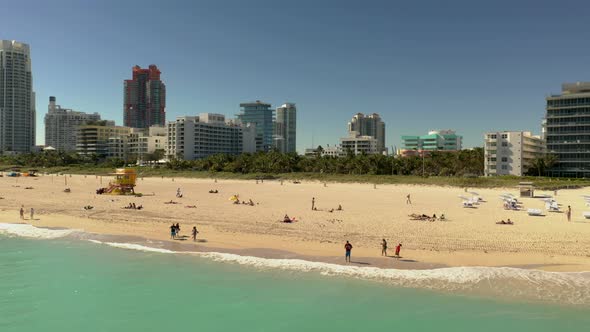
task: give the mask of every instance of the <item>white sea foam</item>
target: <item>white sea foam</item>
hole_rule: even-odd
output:
[[[537,300],[560,303],[590,305],[590,272],[574,272],[566,273],[504,267],[456,267],[420,270],[410,270],[355,266],[309,261],[298,259],[274,259],[215,252],[180,252],[131,243],[105,242],[89,239],[90,242],[122,249],[165,254],[190,254],[220,262],[239,264],[256,268],[301,272],[314,272],[327,276],[341,276],[382,282],[402,287],[423,288],[438,290],[483,293],[501,297]],[[0,233],[33,238],[52,239],[66,236],[78,231],[72,230],[52,230],[21,224],[0,224]]]
[[[37,227],[27,224],[20,224],[0,223],[0,234],[5,234],[7,235],[41,239],[54,239],[64,237],[79,231],[68,229],[61,230],[56,230],[45,228],[41,228]]]
[[[92,240],[92,239],[88,241],[98,244],[104,244],[113,247],[122,249],[142,251],[145,252],[152,252],[163,253],[167,254],[178,253],[177,252],[165,249],[150,247],[137,244],[129,243],[106,242],[99,241],[97,240]]]
[[[165,249],[149,247],[137,244],[107,242],[103,244],[118,248],[169,254],[191,254],[221,262],[232,263],[253,267],[259,269],[268,269],[301,272],[314,272],[327,276],[341,276],[382,282],[402,287],[423,288],[448,291],[473,292],[509,298],[518,298],[560,303],[590,305],[590,272],[573,272],[569,273],[553,272],[505,267],[456,267],[420,270],[409,270],[343,265],[294,259],[274,259],[215,252],[178,252]],[[103,243],[95,240],[89,240],[95,243]]]

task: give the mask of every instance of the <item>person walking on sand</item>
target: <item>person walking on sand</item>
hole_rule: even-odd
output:
[[[396,246],[395,255],[395,256],[399,258],[400,257],[400,253],[402,244],[400,243]]]
[[[387,243],[385,239],[383,239],[382,242],[382,256],[387,256]]]
[[[568,205],[568,209],[566,213],[568,222],[571,222],[571,215],[572,209],[571,211],[571,206]]]
[[[315,210],[315,197],[312,197],[312,211]]]
[[[198,231],[195,225],[192,230],[192,233],[193,241],[196,241],[196,237],[198,233]]]
[[[34,220],[34,208],[31,207],[30,212],[30,219],[33,220]]]
[[[24,205],[21,205],[20,212],[20,219],[23,220],[24,220]]]
[[[176,235],[176,225],[172,224],[170,227],[170,229],[171,239],[175,239]]]
[[[410,204],[410,205],[412,204],[411,199],[411,197],[409,193],[407,196],[406,204]]]
[[[346,252],[345,255],[345,260],[346,262],[350,262],[351,258],[351,251],[353,247],[349,242],[350,241],[346,241],[346,243],[344,247]]]

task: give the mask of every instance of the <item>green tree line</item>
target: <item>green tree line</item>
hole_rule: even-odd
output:
[[[188,170],[213,172],[252,173],[275,173],[305,172],[330,174],[409,175],[444,176],[483,175],[483,148],[455,152],[432,152],[423,158],[418,156],[401,158],[392,156],[378,155],[355,155],[350,153],[342,157],[321,156],[307,157],[296,154],[284,154],[274,151],[266,153],[242,154],[237,156],[220,154],[197,160],[192,161],[173,159],[160,167],[176,170]],[[100,167],[121,167],[127,164],[134,164],[136,160],[104,159],[99,158],[95,155],[84,156],[60,151],[43,151],[43,152],[0,157],[0,164],[7,166],[36,167],[58,167],[62,166],[89,165]],[[162,156],[160,152],[143,159],[156,160]]]

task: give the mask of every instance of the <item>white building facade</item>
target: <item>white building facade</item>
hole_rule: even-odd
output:
[[[371,136],[349,136],[351,137],[341,138],[340,141],[340,149],[345,156],[349,151],[355,155],[363,154],[379,154],[383,153],[383,152],[377,139]]]
[[[297,111],[294,103],[286,103],[276,109],[275,131],[273,136],[275,147],[281,153],[296,153],[296,137]]]
[[[0,40],[0,153],[28,153],[35,146],[36,122],[35,95],[33,91],[33,83],[29,45],[15,41],[5,40]]]
[[[521,131],[503,131],[499,132],[490,132],[485,134],[484,139],[484,173],[486,176],[507,175],[521,176],[525,174],[531,165],[531,163],[535,158],[543,156],[546,152],[546,148],[545,141],[539,136],[532,135],[531,132]]]
[[[100,114],[96,113],[92,114],[81,112],[77,112],[70,109],[66,109],[56,104],[56,98],[52,95],[49,99],[48,112],[45,116],[44,120],[45,124],[45,145],[50,146],[58,150],[70,152],[76,150],[76,139],[77,129],[79,126],[101,120]]]
[[[174,121],[168,122],[167,127],[167,143],[166,156],[169,158],[176,158],[186,160],[193,160],[203,158],[217,154],[239,155],[245,151],[256,151],[256,128],[253,126],[246,127],[230,122],[225,123],[225,116],[220,114],[208,113],[203,113],[198,116],[185,116],[179,117]]]

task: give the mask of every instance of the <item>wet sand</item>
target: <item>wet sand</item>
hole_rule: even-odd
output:
[[[344,241],[349,240],[353,245],[353,262],[360,266],[388,267],[418,269],[448,266],[511,266],[557,271],[590,271],[590,224],[581,215],[587,209],[581,195],[589,193],[587,189],[561,190],[556,198],[565,210],[568,204],[573,207],[572,222],[568,222],[564,213],[546,213],[545,217],[530,217],[523,211],[505,211],[498,195],[507,192],[517,195],[516,188],[475,190],[487,201],[472,209],[463,209],[459,195],[468,195],[462,188],[400,185],[380,185],[375,189],[372,184],[324,184],[316,182],[293,183],[272,181],[257,184],[253,181],[197,179],[146,178],[138,181],[136,191],[143,193],[143,197],[96,195],[95,190],[101,186],[101,178],[94,176],[43,176],[36,178],[0,178],[0,222],[17,222],[20,205],[25,204],[25,215],[28,219],[30,206],[35,208],[35,220],[24,220],[36,226],[73,228],[92,233],[153,239],[174,250],[178,247],[188,251],[215,251],[271,258],[296,258],[340,264],[344,259]],[[199,228],[201,242],[169,240],[169,224],[179,222],[182,236],[189,236],[193,224]],[[382,258],[380,244],[382,237],[389,241],[389,255],[393,254],[397,243],[403,243],[401,259]],[[448,220],[431,222],[410,220],[411,213],[445,215]],[[524,208],[544,208],[544,202],[539,199],[523,198]],[[234,205],[228,198],[237,193],[242,201],[254,200],[256,206]],[[280,222],[285,213],[299,221],[288,225]],[[496,225],[496,221],[509,217],[516,225]],[[142,210],[122,209],[131,202],[144,206]],[[316,199],[317,212],[311,210],[311,197]],[[174,196],[179,186],[184,195],[181,199]],[[343,205],[343,211],[328,212],[339,205]],[[412,204],[406,204],[406,194],[411,194]],[[219,189],[219,194],[208,194],[209,189]],[[106,186],[110,178],[102,177],[102,186]],[[67,180],[71,193],[63,192]],[[86,211],[82,207],[91,204],[94,209]],[[163,204],[171,200],[180,204]]]

